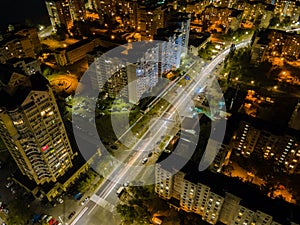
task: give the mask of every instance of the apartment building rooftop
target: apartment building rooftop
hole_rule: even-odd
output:
[[[275,135],[290,135],[296,137],[300,137],[300,131],[293,129],[288,127],[288,124],[285,125],[287,126],[281,127],[275,123],[271,123],[262,119],[256,118],[258,117],[253,117],[245,114],[239,113],[235,113],[237,114],[233,114],[230,120],[237,124],[239,124],[239,121],[244,121],[249,123],[255,128],[260,130],[264,130],[272,132]]]
[[[0,106],[8,108],[13,108],[18,105],[22,103],[30,92],[32,90],[43,91],[48,89],[49,81],[39,73],[34,74],[30,76],[23,75],[23,72],[15,72],[18,71],[4,65],[0,65],[0,71],[1,69],[0,77],[0,81],[4,87],[0,88]],[[22,85],[14,81],[18,75],[22,77]]]

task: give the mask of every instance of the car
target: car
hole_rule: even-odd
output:
[[[2,212],[6,214],[10,213],[9,212],[9,210],[5,208],[1,210],[3,211]]]
[[[83,195],[79,192],[77,193],[72,197],[76,200],[80,200],[81,199]]]
[[[81,203],[81,205],[87,204],[86,203],[88,200],[89,202],[90,197],[86,197]]]
[[[148,153],[148,157],[150,157],[154,154],[151,152],[150,152]]]
[[[68,219],[70,219],[74,216],[76,212],[74,211],[73,211],[69,214]]]
[[[125,182],[123,185],[124,187],[128,187],[130,183],[129,181]]]
[[[60,196],[57,200],[58,203],[62,204],[64,201]]]
[[[45,215],[42,216],[41,220],[44,220],[49,216],[45,214]]]
[[[47,222],[47,223],[54,217],[50,215],[44,220]]]
[[[10,189],[13,195],[14,193],[15,195],[16,191],[14,187],[13,187]]]
[[[53,225],[56,221],[56,219],[55,218],[51,218],[48,222],[49,225]]]
[[[145,164],[148,160],[147,156],[146,158],[145,158],[142,160],[142,164]]]
[[[5,185],[7,187],[5,188],[10,188],[13,184],[15,182],[11,181],[9,182]]]

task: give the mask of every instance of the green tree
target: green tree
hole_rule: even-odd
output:
[[[130,206],[126,204],[119,204],[117,207],[117,211],[120,215],[123,221],[127,224],[132,224],[134,220],[135,216],[134,207],[132,206]]]

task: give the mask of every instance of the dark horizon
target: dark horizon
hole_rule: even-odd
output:
[[[33,25],[44,24],[50,24],[45,3],[44,0],[25,0],[27,1],[21,0],[3,0],[1,1],[0,2],[0,29],[1,31],[6,30],[9,24],[25,24],[27,20],[28,21],[32,23]]]

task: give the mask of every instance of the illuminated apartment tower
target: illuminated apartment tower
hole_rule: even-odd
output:
[[[153,40],[153,36],[157,33],[157,29],[165,27],[164,26],[164,12],[165,10],[161,7],[163,6],[149,6],[141,4],[140,4],[138,8],[138,13],[137,11],[138,19],[138,24],[137,31],[141,33],[142,39],[143,40]]]
[[[46,5],[48,12],[50,18],[51,24],[54,30],[56,29],[56,26],[60,26],[65,25],[68,29],[72,24],[71,16],[70,14],[69,1],[67,0],[46,0]]]
[[[79,21],[79,20],[83,21],[85,18],[86,14],[84,0],[71,0],[69,1],[70,13],[71,17],[73,21]]]
[[[73,153],[67,135],[55,98],[51,89],[49,88],[47,80],[39,74],[27,76],[11,71],[6,68],[1,68],[1,75],[0,104],[0,135],[8,150],[22,173],[38,184],[43,184],[49,182],[54,182],[68,170],[72,165],[72,157]]]

